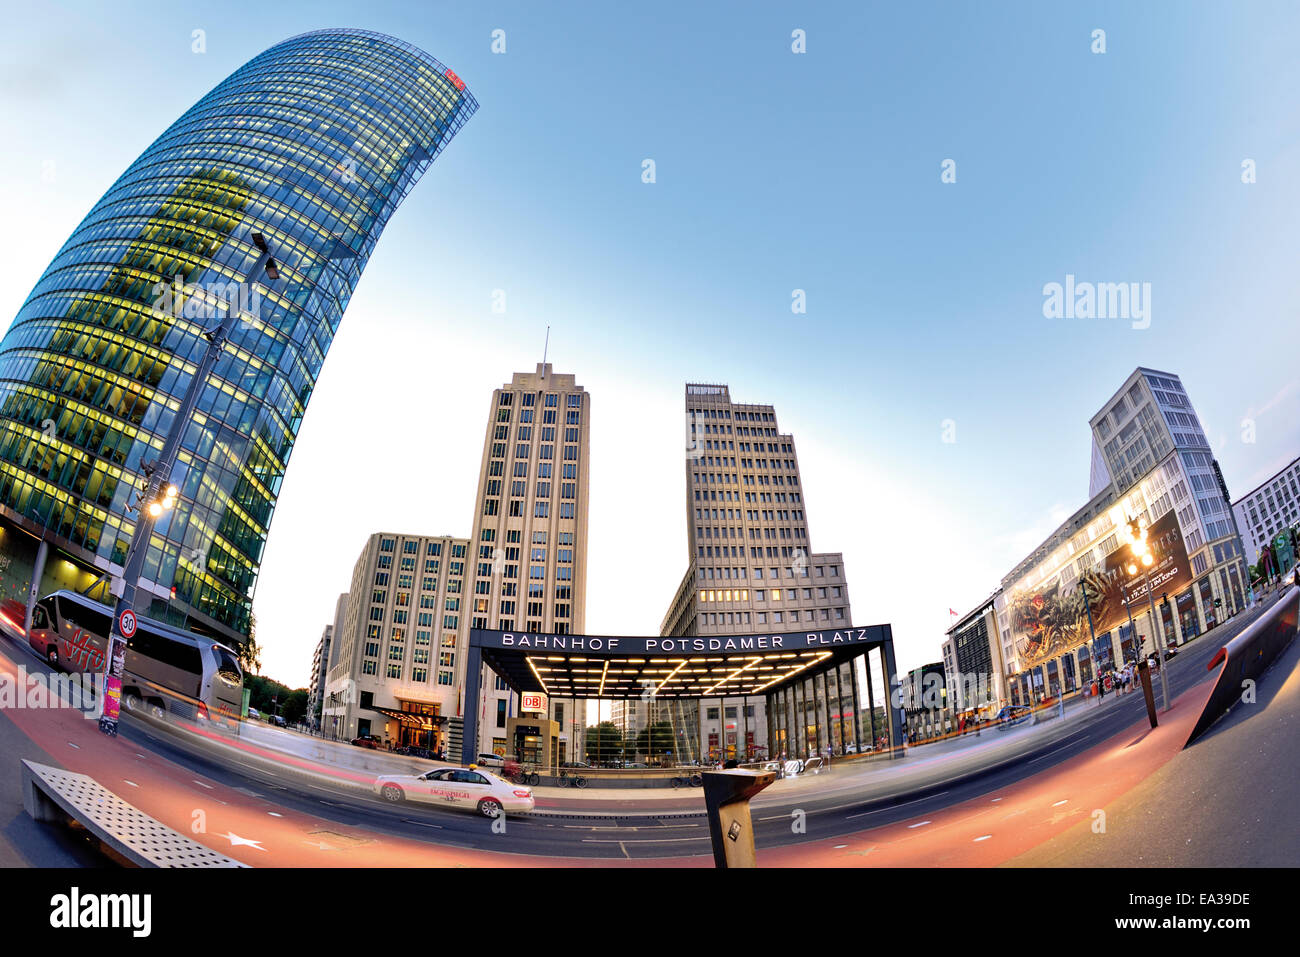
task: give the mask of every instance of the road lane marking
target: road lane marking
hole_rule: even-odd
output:
[[[1054,803],[1051,807],[1058,807],[1067,803],[1068,803],[1068,799],[1062,800]]]
[[[946,790],[928,796],[897,804],[893,804],[888,807],[846,816],[844,820],[851,820],[851,819],[894,809],[945,795],[950,792]]]
[[[70,742],[67,742],[69,746],[75,749],[80,750],[80,746],[74,743]]]
[[[214,788],[213,786],[205,783],[196,779],[192,782],[212,791]]]
[[[929,820],[919,822],[908,826],[909,829],[913,829],[933,823]]]
[[[983,835],[983,836],[975,838],[973,842],[977,843],[983,841],[990,839],[993,835]]]
[[[136,783],[126,779],[123,779],[125,783],[133,787],[140,787]]]
[[[673,839],[622,840],[597,839],[593,838],[583,839],[581,843],[619,844],[620,846],[624,844],[645,844],[668,843],[693,843],[711,840],[702,836],[697,838]]]

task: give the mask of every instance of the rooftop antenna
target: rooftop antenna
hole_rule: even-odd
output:
[[[549,324],[547,327],[544,349],[544,353],[542,367],[543,365],[542,375],[544,379],[545,367],[549,346]]]

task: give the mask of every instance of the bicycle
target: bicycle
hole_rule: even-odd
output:
[[[672,788],[677,789],[685,786],[696,787],[700,787],[703,783],[702,775],[698,774],[682,775],[674,776],[671,780]]]
[[[586,778],[576,772],[570,775],[567,770],[561,770],[559,776],[559,781],[562,786],[569,786],[580,789],[585,788],[588,782]]]
[[[512,781],[517,785],[529,785],[536,786],[540,784],[540,775],[535,771],[525,768],[519,768],[512,776]]]

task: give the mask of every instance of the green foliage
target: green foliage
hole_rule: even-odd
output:
[[[638,754],[644,754],[656,758],[664,757],[665,752],[673,752],[675,748],[673,729],[670,723],[666,721],[659,721],[644,728],[638,733],[635,739],[634,751]]]
[[[249,674],[260,674],[261,662],[261,650],[256,638],[256,616],[251,614],[250,619],[249,634],[247,640],[236,649],[239,662],[245,673],[246,679]]]
[[[297,723],[302,721],[305,715],[308,695],[308,689],[292,689],[272,679],[258,675],[245,674],[245,686],[250,692],[250,706],[266,716],[279,713],[289,723]]]
[[[585,744],[587,759],[598,763],[617,759],[621,756],[623,748],[623,736],[619,728],[610,721],[604,721],[586,729]]]

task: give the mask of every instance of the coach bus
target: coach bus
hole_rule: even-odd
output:
[[[162,718],[170,713],[189,719],[215,720],[229,727],[238,727],[242,708],[243,674],[235,651],[208,638],[140,617],[135,634],[128,640],[123,669],[121,700],[124,710]],[[111,629],[112,609],[73,591],[61,590],[44,597],[34,606],[28,639],[34,651],[52,665],[72,672],[103,673],[106,643]]]

